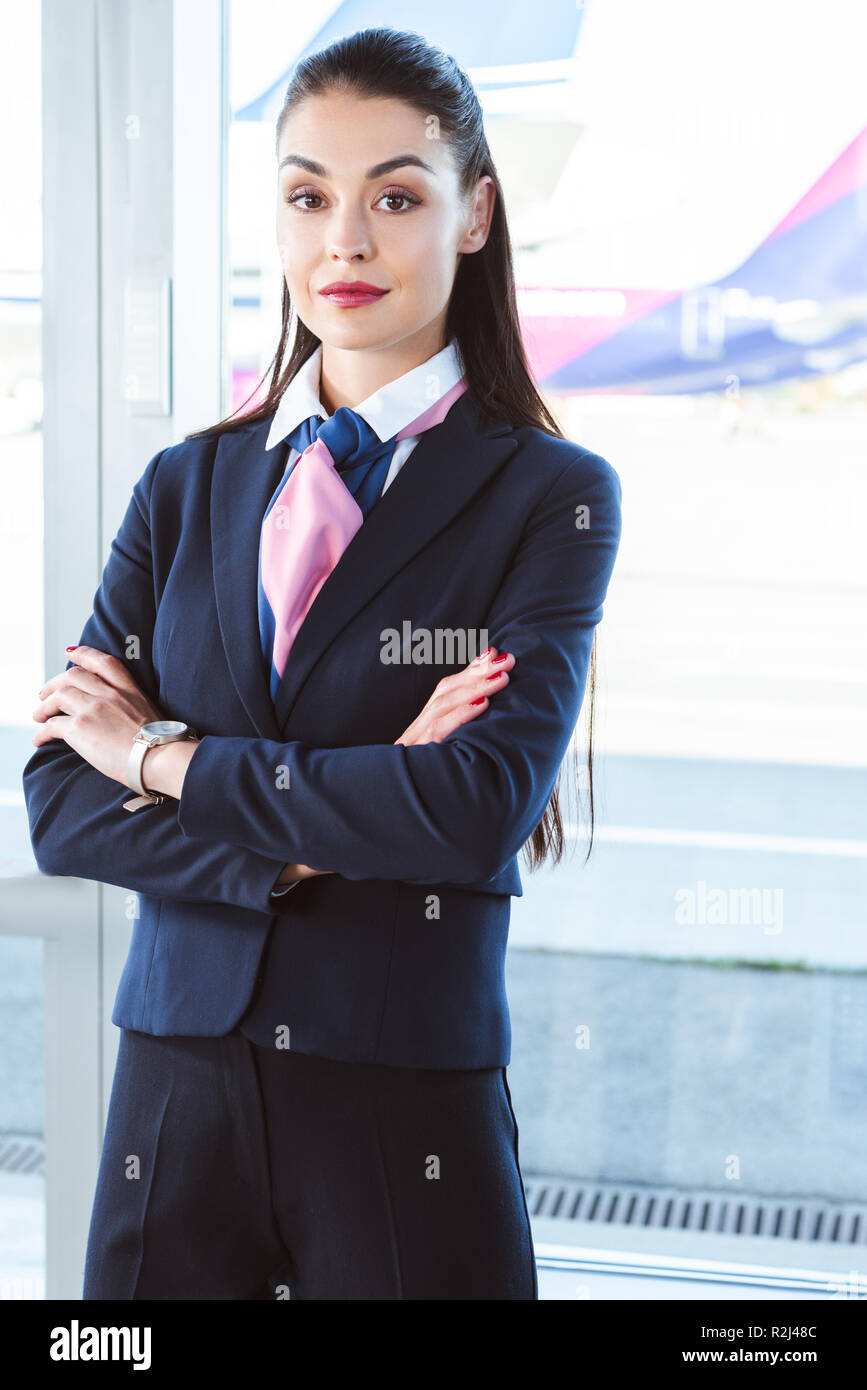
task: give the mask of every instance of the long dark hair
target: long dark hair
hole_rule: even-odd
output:
[[[339,90],[365,97],[398,98],[438,122],[438,134],[449,141],[464,196],[487,174],[497,191],[488,239],[481,250],[461,257],[447,311],[446,342],[456,338],[470,394],[487,417],[516,426],[535,426],[559,438],[566,437],[535,386],[527,363],[519,324],[510,239],[501,185],[488,147],[480,104],[471,82],[455,60],[420,35],[382,27],[367,29],[336,41],[299,62],[293,72],[277,123],[275,145],[278,151],[285,116],[307,98]],[[281,332],[275,355],[248,402],[271,374],[267,392],[260,404],[237,420],[238,411],[212,428],[187,435],[187,439],[228,432],[272,416],[290,380],[321,343],[299,318],[286,365],[293,306],[283,277]],[[524,847],[533,870],[551,854],[556,865],[563,856],[564,830],[560,810],[560,773],[543,818]],[[596,639],[594,634],[589,667],[587,783],[589,789],[590,835],[587,858],[592,848],[594,817],[593,788],[593,724],[596,678]],[[573,770],[575,786],[579,785],[576,760]]]

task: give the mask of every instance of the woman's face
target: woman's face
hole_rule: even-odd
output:
[[[389,348],[405,341],[407,348],[437,351],[444,345],[445,316],[460,256],[481,249],[488,235],[495,193],[492,180],[486,175],[464,200],[447,140],[429,137],[437,122],[400,100],[332,93],[305,99],[284,121],[278,153],[277,239],[286,283],[298,316],[323,343],[335,349]],[[326,287],[339,283],[364,282],[384,292],[366,299],[322,295]]]

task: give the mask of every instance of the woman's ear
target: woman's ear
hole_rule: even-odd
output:
[[[496,188],[490,175],[484,175],[478,181],[471,197],[468,229],[457,249],[459,253],[473,253],[479,251],[484,245],[488,237],[496,198]]]

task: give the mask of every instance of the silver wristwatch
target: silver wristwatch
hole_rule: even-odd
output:
[[[132,745],[126,766],[127,779],[131,788],[139,794],[131,800],[123,803],[123,809],[135,811],[146,805],[163,803],[168,798],[164,795],[147,791],[142,780],[142,768],[145,756],[150,747],[197,737],[195,730],[184,722],[169,720],[147,723],[138,730]]]

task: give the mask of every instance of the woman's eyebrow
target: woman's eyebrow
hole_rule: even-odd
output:
[[[419,167],[435,175],[436,171],[418,156],[409,153],[399,155],[374,166],[367,170],[365,178],[372,179],[381,177],[402,166],[411,165]],[[286,165],[291,163],[300,167],[312,174],[326,178],[330,176],[324,166],[299,154],[289,154],[278,164],[278,173]]]

